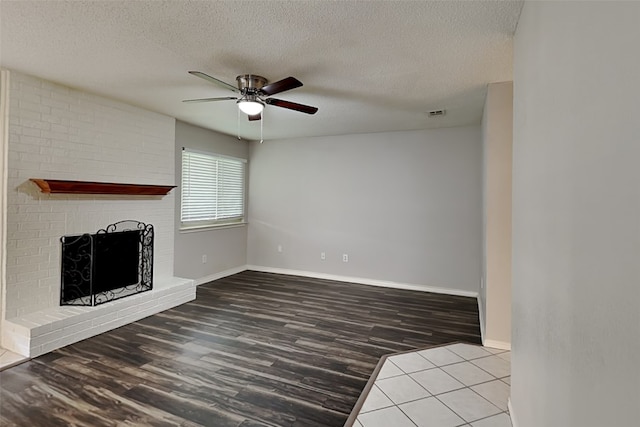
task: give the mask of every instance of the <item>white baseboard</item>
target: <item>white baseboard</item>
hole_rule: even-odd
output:
[[[512,427],[518,427],[518,423],[516,422],[516,418],[514,412],[510,396],[508,399],[508,408],[509,414],[511,421]]]
[[[487,339],[483,340],[483,342],[484,347],[489,347],[504,350],[511,350],[511,343],[507,342],[500,341],[494,340]]]
[[[213,281],[229,276],[239,273],[248,269],[246,265],[241,265],[243,266],[236,267],[216,273],[198,279],[194,279],[195,285],[197,286]]]
[[[442,294],[471,297],[477,298],[478,294],[477,292],[415,284],[410,284],[356,277],[336,275],[330,274],[306,271],[253,265],[247,265],[245,269],[255,271],[272,273],[288,275],[292,275],[338,281],[398,289],[437,293]]]

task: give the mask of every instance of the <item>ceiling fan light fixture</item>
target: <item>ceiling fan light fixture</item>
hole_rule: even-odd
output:
[[[239,109],[244,113],[251,116],[256,115],[262,113],[265,104],[257,100],[240,99],[237,102]]]
[[[248,116],[249,121],[262,121],[262,113],[267,103],[273,107],[277,107],[308,114],[315,114],[319,109],[311,106],[269,97],[273,95],[303,86],[301,82],[292,76],[269,84],[266,78],[257,75],[249,74],[236,76],[237,88],[223,81],[199,71],[189,71],[189,73],[195,76],[237,93],[239,96],[229,97],[216,97],[184,100],[183,102],[193,103],[198,102],[208,102],[230,100],[235,100],[239,109],[238,113],[241,111]]]

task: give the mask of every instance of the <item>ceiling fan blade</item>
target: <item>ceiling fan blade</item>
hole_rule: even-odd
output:
[[[318,108],[310,106],[283,100],[273,98],[269,98],[265,100],[267,104],[276,106],[297,111],[302,112],[308,114],[315,114],[318,110]]]
[[[302,82],[293,77],[289,77],[273,83],[268,84],[262,87],[260,91],[265,95],[272,95],[289,90],[303,86]]]
[[[236,87],[223,81],[217,79],[204,73],[197,71],[188,71],[188,73],[201,78],[218,85],[232,91],[236,92],[240,92],[240,90]]]
[[[251,121],[261,120],[261,113],[259,113],[255,115],[248,115],[248,120]]]
[[[213,98],[192,99],[187,100],[183,100],[182,102],[187,103],[191,103],[210,102],[215,101],[232,100],[236,100],[239,98],[235,97],[215,97]]]

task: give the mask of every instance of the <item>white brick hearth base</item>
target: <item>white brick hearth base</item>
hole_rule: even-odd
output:
[[[75,306],[63,306],[44,310],[18,317],[7,319],[4,324],[2,345],[7,349],[27,357],[35,357],[59,348],[125,325],[192,300],[196,298],[196,286],[192,279],[175,278],[154,280],[154,288],[150,291],[145,292],[93,307]]]

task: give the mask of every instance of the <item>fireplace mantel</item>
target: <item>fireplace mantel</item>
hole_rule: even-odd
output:
[[[64,180],[40,179],[33,178],[29,179],[36,184],[43,193],[54,194],[98,194],[121,195],[155,195],[164,196],[177,186],[155,185],[114,183]]]

